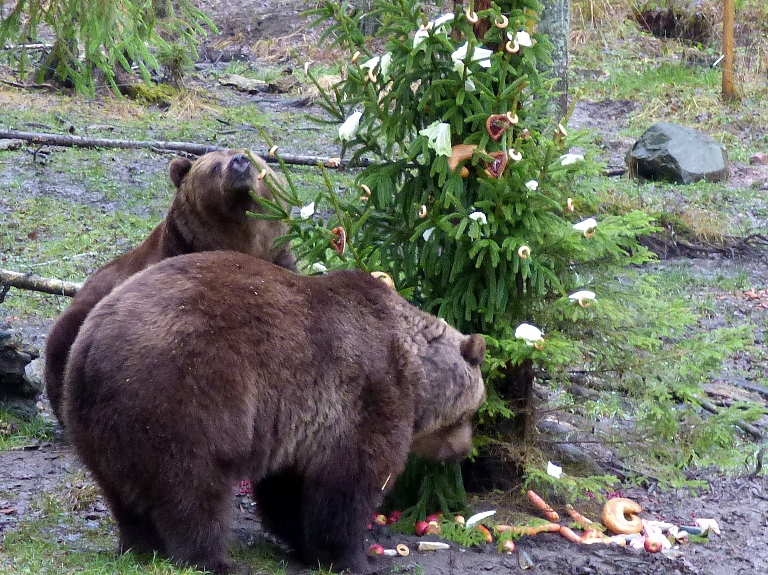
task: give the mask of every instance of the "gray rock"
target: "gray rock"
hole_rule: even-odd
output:
[[[26,420],[37,413],[36,403],[42,391],[42,381],[38,378],[28,378],[26,374],[26,367],[39,356],[39,351],[23,342],[21,336],[4,323],[0,323],[0,409],[12,412]]]
[[[648,128],[628,152],[626,159],[630,174],[653,180],[666,180],[686,184],[702,180],[713,182],[726,180],[728,176],[728,158],[726,149],[710,137],[696,130],[669,123],[656,123]]]

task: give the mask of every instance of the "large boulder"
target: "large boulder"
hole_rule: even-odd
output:
[[[647,129],[629,151],[626,158],[627,164],[631,174],[654,180],[666,180],[686,184],[702,180],[711,181],[725,181],[728,176],[728,158],[726,149],[710,137],[696,130],[673,124],[661,122],[653,125]]]
[[[39,378],[29,377],[27,367],[39,354],[38,350],[24,343],[20,335],[6,323],[0,323],[0,409],[11,412],[25,419],[29,419],[37,414],[36,402],[42,391],[42,382]]]

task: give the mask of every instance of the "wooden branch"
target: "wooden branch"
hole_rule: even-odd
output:
[[[734,424],[757,440],[763,440],[766,438],[759,429],[752,425],[741,420],[737,420]],[[699,400],[698,403],[703,409],[713,414],[717,415],[720,412],[716,405],[707,400]]]
[[[150,140],[145,141],[86,137],[71,135],[16,131],[18,130],[0,130],[0,139],[18,139],[36,144],[69,147],[96,148],[151,149],[182,152],[197,155],[202,155],[209,152],[224,149],[220,146],[185,142]],[[320,163],[329,168],[362,167],[375,163],[365,158],[361,158],[353,164],[346,160],[325,157],[285,154],[280,154],[281,159],[287,164],[296,165],[316,166]],[[278,163],[277,159],[269,156],[268,152],[251,152],[268,162]]]
[[[0,293],[6,292],[8,287],[12,287],[51,294],[73,297],[82,286],[82,283],[65,281],[53,278],[44,278],[21,273],[3,269],[0,269],[0,288],[5,287]]]

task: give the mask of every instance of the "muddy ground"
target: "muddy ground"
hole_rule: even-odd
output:
[[[427,575],[495,573],[502,574],[523,572],[521,560],[524,550],[533,562],[530,572],[555,575],[638,575],[670,573],[720,575],[768,573],[768,546],[764,545],[768,528],[768,476],[755,474],[756,469],[745,469],[741,477],[727,478],[702,472],[696,477],[708,482],[709,487],[697,493],[660,491],[653,482],[648,489],[629,489],[623,493],[643,505],[643,517],[690,525],[698,518],[716,518],[723,533],[710,536],[709,541],[680,546],[664,555],[614,546],[574,544],[553,533],[519,540],[514,554],[499,554],[492,545],[482,549],[463,549],[451,543],[451,551],[412,553],[409,557],[378,561],[384,572],[423,573]],[[207,70],[233,55],[258,64],[261,60],[288,65],[290,49],[311,61],[330,57],[318,48],[300,13],[309,3],[263,0],[226,3],[215,0],[201,0],[201,5],[212,12],[222,34],[208,40],[195,80],[222,101],[235,106],[243,98],[262,98],[265,111],[278,111],[288,104],[295,105],[296,94],[257,96],[244,94],[222,87],[205,75]],[[46,492],[64,493],[82,484],[84,475],[64,438],[0,455],[0,536],[37,512],[35,502]],[[577,105],[570,125],[597,129],[609,168],[623,168],[623,156],[632,142],[619,134],[626,126],[627,118],[639,105],[631,102],[582,102]],[[712,255],[707,259],[674,259],[657,264],[693,269],[703,273],[746,274],[757,289],[768,287],[768,277],[762,260],[726,260]],[[248,497],[232,495],[237,511],[236,535],[240,545],[264,538],[256,510]],[[757,313],[766,313],[765,308],[756,308],[754,298],[718,293],[720,326]],[[735,191],[768,185],[767,168],[735,165],[731,185]],[[389,548],[403,541],[415,550],[417,538],[392,534],[385,526],[371,531],[368,538]],[[74,512],[86,526],[89,521],[110,522],[109,513],[98,498],[85,509]],[[748,397],[757,403],[765,397],[736,386],[726,379],[711,384],[727,397]],[[30,343],[41,348],[48,325],[12,325],[25,333]],[[332,143],[318,139],[317,150],[292,150],[288,138],[279,144],[285,153],[323,153],[329,156],[338,154]],[[482,494],[473,498],[477,511],[506,505],[496,494],[491,498]],[[279,547],[276,553],[285,554],[288,573],[305,573],[305,568]],[[80,536],[63,528],[60,537],[76,546]],[[41,193],[31,171],[29,193]],[[152,167],[164,171],[168,158],[158,158]],[[583,510],[596,519],[599,513],[598,506]],[[13,170],[24,170],[22,162]]]

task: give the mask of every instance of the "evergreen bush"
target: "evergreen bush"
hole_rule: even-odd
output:
[[[0,44],[17,43],[17,49],[13,51],[19,75],[23,78],[29,73],[32,63],[24,45],[30,41],[40,41],[41,36],[51,33],[54,37],[53,45],[35,73],[37,82],[52,81],[74,88],[78,93],[93,94],[100,81],[118,92],[122,81],[136,69],[145,82],[150,79],[150,73],[159,66],[154,49],[163,49],[167,55],[172,43],[175,51],[184,50],[195,57],[200,37],[206,34],[206,28],[216,29],[210,19],[189,0],[180,0],[172,5],[165,3],[156,4],[167,16],[161,21],[157,21],[154,2],[144,0],[18,0],[10,9],[6,9],[7,2],[0,0]]]

